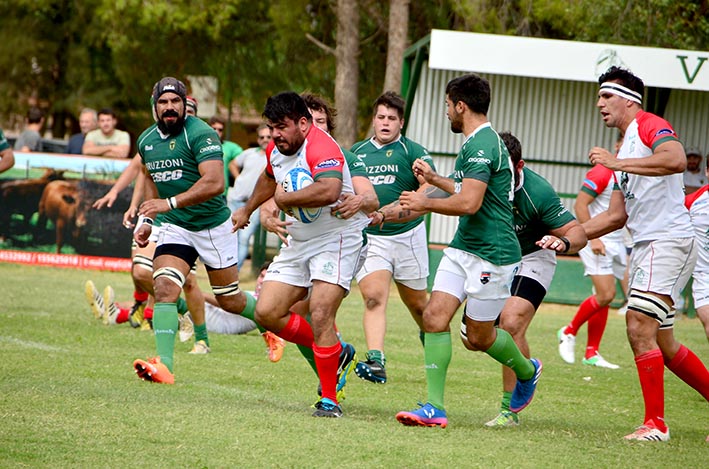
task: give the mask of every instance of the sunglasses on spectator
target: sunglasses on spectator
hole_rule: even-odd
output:
[[[223,132],[224,128],[222,127],[212,127],[215,131],[219,132]]]

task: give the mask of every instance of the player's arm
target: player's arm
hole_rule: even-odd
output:
[[[275,191],[274,198],[278,206],[284,211],[290,207],[314,208],[327,206],[337,202],[342,190],[342,182],[341,177],[330,177],[326,175],[318,178],[310,185],[299,190],[291,192],[287,192],[279,185]]]
[[[369,214],[379,208],[379,200],[375,190],[371,182],[368,177],[360,176],[352,176],[352,181],[354,194],[343,194],[339,200],[338,204],[331,208],[331,213],[335,216],[345,219],[350,218],[360,211]]]
[[[288,245],[287,237],[288,235],[287,227],[291,225],[292,222],[281,220],[280,215],[280,211],[272,197],[261,205],[260,210],[260,221],[262,226],[265,230],[276,234],[285,245]]]
[[[589,205],[595,200],[594,196],[582,190],[578,194],[574,205],[574,209],[577,219],[580,223],[584,223],[591,218],[589,209]],[[597,255],[601,255],[605,256],[606,252],[604,243],[599,238],[591,239],[590,245],[593,253]]]
[[[130,183],[134,181],[141,172],[142,162],[140,155],[137,152],[136,154],[109,191],[102,197],[94,202],[93,208],[100,209],[105,206],[110,208],[116,200],[119,193],[130,185]]]
[[[653,154],[647,157],[639,158],[618,159],[604,148],[594,147],[589,154],[589,158],[592,164],[599,163],[612,170],[641,175],[646,176],[662,176],[685,172],[686,167],[686,157],[683,146],[679,141],[674,140],[670,140],[659,144],[654,150]]]
[[[573,220],[558,228],[549,231],[549,235],[545,236],[539,241],[535,243],[542,248],[550,249],[560,253],[569,254],[577,253],[581,249],[586,246],[587,242],[586,232],[577,220]]]
[[[588,239],[594,239],[614,231],[623,227],[627,219],[627,215],[624,198],[620,190],[614,189],[611,196],[611,200],[608,209],[592,218],[582,224]]]
[[[4,172],[14,167],[15,161],[14,154],[12,148],[7,148],[4,150],[0,151],[0,173]]]
[[[460,190],[453,189],[454,192],[447,198],[433,198],[427,197],[421,192],[403,192],[399,200],[402,208],[422,212],[432,212],[452,216],[474,215],[481,207],[488,184],[480,180],[472,178],[464,178],[460,186]],[[446,184],[440,188],[447,192],[447,188],[452,184],[455,185],[453,180],[449,180],[451,184]]]
[[[369,214],[372,220],[371,225],[379,225],[385,222],[402,223],[408,222],[428,213],[428,211],[417,211],[402,207],[399,200],[397,200]],[[435,186],[424,184],[417,191],[429,198],[446,198],[450,196],[449,193]]]
[[[428,162],[421,159],[414,160],[414,162],[412,167],[414,174],[420,181],[423,180],[428,184],[435,186],[448,193],[451,194],[455,192],[455,183],[453,179],[439,175]]]

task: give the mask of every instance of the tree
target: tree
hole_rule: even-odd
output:
[[[337,16],[338,20],[337,35],[336,58],[335,102],[338,109],[337,124],[335,138],[344,146],[349,148],[357,139],[357,123],[359,70],[358,66],[359,48],[359,13],[356,0],[337,0]]]
[[[404,53],[408,43],[408,30],[409,8],[410,0],[391,0],[390,4],[386,69],[383,90],[388,90],[400,92],[401,85]]]

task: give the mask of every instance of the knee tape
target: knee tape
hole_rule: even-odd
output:
[[[215,296],[231,296],[240,294],[239,284],[238,280],[228,285],[224,286],[212,286],[212,289]]]
[[[154,272],[153,277],[154,281],[161,277],[165,277],[169,280],[175,283],[181,290],[183,287],[186,279],[184,275],[177,269],[173,267],[162,267]]]
[[[661,324],[665,322],[670,314],[670,307],[665,304],[662,300],[651,294],[646,292],[640,292],[636,290],[631,290],[628,301],[628,308],[641,313],[654,319]]]
[[[132,263],[137,267],[147,270],[152,271],[153,269],[153,263],[152,258],[139,254],[136,254],[133,258]]]

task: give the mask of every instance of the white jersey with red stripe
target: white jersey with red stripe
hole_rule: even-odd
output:
[[[695,272],[705,273],[709,273],[709,185],[705,185],[695,192],[685,197],[685,205],[689,211],[694,231],[695,239],[698,243],[697,250],[698,254]]]
[[[341,195],[354,193],[351,175],[340,146],[329,134],[312,125],[302,146],[292,155],[285,155],[281,153],[272,140],[266,150],[267,161],[266,174],[274,178],[277,184],[281,184],[290,170],[300,167],[308,170],[316,182],[320,178],[334,177],[342,180],[342,186]],[[324,207],[319,217],[310,223],[304,223],[288,215],[286,220],[292,223],[288,228],[289,235],[295,240],[304,241],[326,234],[335,234],[347,229],[354,229],[361,230],[369,224],[369,218],[361,212],[346,220],[331,215],[329,207],[336,206],[336,202],[327,207]]]
[[[588,171],[583,182],[582,191],[594,197],[593,201],[588,206],[589,214],[591,218],[606,211],[610,204],[611,196],[615,183],[615,177],[613,171],[599,164],[597,164]],[[605,243],[623,242],[623,228],[604,235],[600,239]]]
[[[678,173],[665,176],[645,176],[617,171],[616,176],[625,198],[625,205],[628,216],[627,227],[631,234],[634,243],[664,239],[693,237],[693,230],[688,211],[684,205],[683,173]],[[618,155],[618,159],[637,158],[645,158],[651,156],[658,145],[667,141],[678,141],[676,134],[668,122],[656,115],[640,110],[627,129]]]

